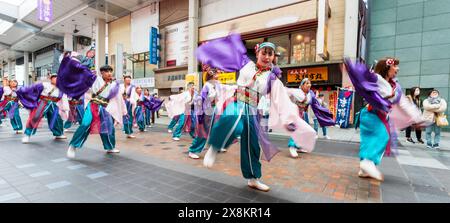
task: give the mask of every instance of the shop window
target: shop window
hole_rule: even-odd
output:
[[[256,44],[260,44],[260,43],[264,42],[264,38],[255,38],[257,39],[252,39],[246,40],[245,39],[244,44],[246,47],[247,51],[247,55],[250,59],[256,63],[257,59],[256,60],[255,46]]]
[[[157,67],[156,65],[150,64],[149,59],[149,53],[147,52],[145,53],[136,54],[131,58],[139,58],[135,61],[133,61],[133,78],[137,79],[138,78],[153,77],[154,75],[154,71]]]
[[[291,36],[292,51],[291,56],[291,64],[298,64],[302,63],[315,62],[316,52],[316,36],[315,31],[306,31],[302,32],[292,33]]]
[[[144,78],[145,76],[145,62],[143,61],[139,62],[137,62],[133,63],[133,78],[135,79],[140,78]]]
[[[280,54],[278,58],[277,64],[280,65],[284,65],[289,63],[289,52],[290,44],[289,35],[285,35],[281,36],[267,38],[269,39],[266,41],[274,43],[276,46],[277,47],[276,52]]]

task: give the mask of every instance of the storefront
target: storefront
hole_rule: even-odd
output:
[[[59,67],[59,58],[62,52],[62,51],[58,50],[59,46],[59,45],[55,44],[46,47],[39,50],[34,53],[35,55],[34,65],[36,74],[35,78],[36,79],[32,81],[38,81],[45,80],[47,79],[49,74],[57,72]]]
[[[159,34],[161,35],[160,44],[161,47],[160,54],[159,68],[154,70],[155,74],[155,88],[159,96],[162,98],[168,97],[172,94],[177,93],[179,88],[185,87],[185,77],[188,72],[188,40],[189,34],[188,11],[189,0],[176,1],[174,0],[168,0],[159,2],[160,17],[159,18]]]
[[[200,43],[228,35],[228,28],[234,23],[236,31],[240,33],[250,59],[256,61],[256,55],[253,49],[257,43],[268,41],[276,44],[278,53],[277,64],[283,71],[281,80],[287,87],[298,88],[302,79],[306,77],[312,81],[312,88],[325,95],[325,101],[330,105],[330,109],[335,113],[338,89],[343,87],[343,75],[340,67],[343,61],[344,37],[344,1],[310,0],[276,8],[214,24],[204,26],[200,28],[199,33]]]

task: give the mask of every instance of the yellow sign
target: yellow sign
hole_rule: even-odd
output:
[[[187,85],[191,82],[193,82],[196,88],[200,87],[199,86],[199,82],[198,75],[197,73],[190,73],[192,74],[188,74],[185,76],[186,86],[187,88]]]
[[[219,73],[219,79],[218,79],[220,83],[225,84],[236,84],[236,73],[234,72],[230,72],[232,73]],[[206,72],[203,72],[203,83],[207,82],[206,81]]]
[[[328,68],[326,67],[312,67],[310,68],[303,68],[288,70],[287,75],[287,82],[290,83],[300,83],[304,78],[308,78],[311,82],[320,81],[327,81],[328,79]]]

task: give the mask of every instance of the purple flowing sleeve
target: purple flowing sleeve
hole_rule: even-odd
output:
[[[277,78],[281,79],[282,77],[282,71],[278,66],[274,66],[272,69],[272,73],[275,75],[276,75]]]
[[[151,100],[152,104],[152,108],[149,110],[156,111],[157,111],[162,107],[164,100],[162,100],[152,97]]]
[[[90,71],[87,67],[83,65],[78,61],[69,57],[65,57],[62,61],[58,71],[58,75],[56,87],[61,91],[71,98],[75,98],[77,99],[83,96],[83,94],[91,88],[97,77],[97,76]]]
[[[356,92],[364,98],[370,105],[376,109],[382,110],[388,112],[391,104],[388,100],[385,99],[378,93],[377,76],[369,70],[365,64],[359,63],[354,63],[349,60],[351,59],[345,59],[345,64],[351,81],[355,88]]]
[[[3,87],[0,87],[0,100],[1,98],[2,97],[4,92]]]
[[[333,118],[333,114],[326,108],[322,106],[316,98],[316,97],[313,91],[310,91],[311,97],[312,98],[311,107],[320,125],[320,126],[324,127],[329,126],[334,126],[335,124],[335,122]]]
[[[44,88],[42,83],[38,83],[27,87],[23,87],[19,88],[16,92],[17,96],[22,104],[26,109],[33,109],[37,107],[37,103],[42,92]]]
[[[246,54],[246,48],[243,43],[239,34],[231,34],[229,36],[208,42],[198,47],[196,54],[199,61],[204,64],[207,64],[212,67],[217,68],[224,71],[231,72],[240,70],[244,66],[250,61]]]
[[[116,81],[114,86],[111,89],[107,97],[108,100],[109,98],[109,100],[115,97],[116,97],[119,92],[120,85],[118,81]]]

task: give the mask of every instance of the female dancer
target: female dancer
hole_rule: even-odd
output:
[[[17,90],[17,95],[23,106],[31,111],[26,125],[25,136],[22,140],[23,143],[29,143],[31,136],[35,134],[42,118],[45,116],[47,119],[49,127],[56,139],[64,139],[68,138],[64,134],[63,123],[63,119],[67,121],[69,109],[70,110],[67,96],[61,92],[56,85],[57,79],[57,74],[52,74],[50,77],[50,83],[47,82],[35,84],[28,87],[23,87]]]
[[[279,150],[268,141],[268,135],[259,124],[257,107],[260,96],[270,94],[271,108],[270,107],[269,127],[290,132],[295,142],[309,151],[313,149],[315,142],[315,132],[312,127],[298,117],[298,109],[290,100],[287,90],[276,76],[281,70],[273,65],[275,57],[275,44],[267,42],[263,43],[256,48],[257,58],[257,63],[250,61],[246,54],[246,49],[238,33],[204,44],[198,48],[197,55],[200,62],[225,71],[239,71],[238,86],[236,97],[229,98],[223,106],[225,108],[217,122],[213,126],[208,141],[211,146],[204,158],[204,165],[209,168],[213,165],[217,153],[220,149],[229,147],[237,137],[241,136],[241,170],[244,178],[248,180],[248,187],[268,192],[270,188],[258,179],[262,177],[260,158],[261,147],[266,160],[270,160]]]
[[[18,83],[16,80],[12,80],[8,81],[7,77],[3,81],[3,86],[2,93],[0,93],[0,97],[1,99],[3,94],[3,99],[0,103],[0,120],[8,116],[14,131],[18,134],[22,133],[23,128],[21,119],[19,111],[19,100],[16,93],[18,85]]]
[[[386,57],[378,61],[375,68],[375,73],[371,72],[364,64],[354,64],[347,58],[345,64],[351,80],[356,90],[369,104],[360,111],[359,122],[361,139],[360,148],[360,169],[358,175],[361,177],[371,177],[380,181],[384,179],[383,175],[375,165],[379,165],[384,154],[390,155],[396,140],[396,130],[404,128],[412,124],[425,125],[425,123],[418,108],[405,97],[402,93],[400,85],[396,79],[399,68],[399,60],[392,57]]]
[[[333,120],[333,116],[329,110],[325,108],[318,102],[314,93],[311,89],[311,83],[309,79],[305,77],[301,82],[299,89],[287,89],[294,103],[298,106],[299,110],[299,114],[300,118],[304,119],[304,114],[308,111],[308,107],[310,105],[317,119],[321,126],[331,126],[335,125],[335,121]],[[297,148],[301,152],[308,152],[305,150],[301,149],[297,146],[292,138],[290,138],[288,145],[291,157],[296,158],[298,157]]]

